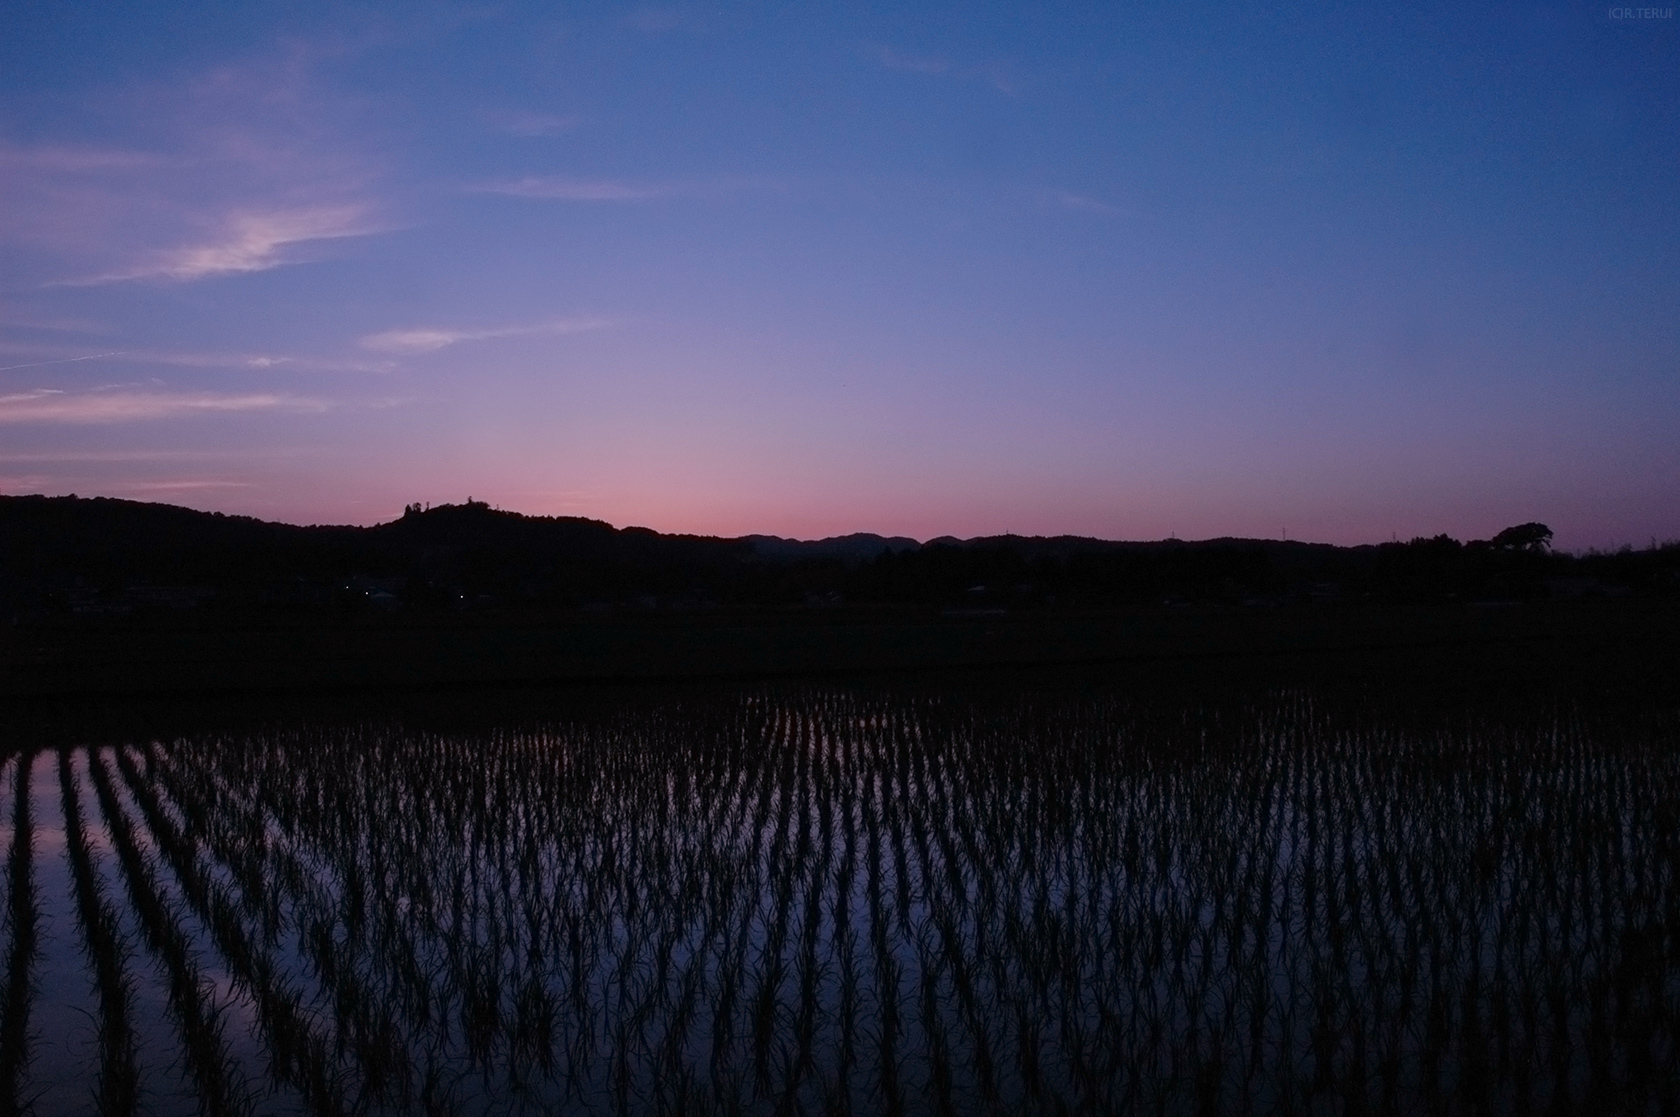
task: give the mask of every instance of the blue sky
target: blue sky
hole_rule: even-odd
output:
[[[12,2],[0,30],[0,492],[108,494],[305,522],[378,522],[410,502],[481,498],[508,508],[707,533],[1076,533],[1131,538],[1236,534],[1356,542],[1447,531],[1467,538],[1541,518],[1572,548],[1680,537],[1680,28],[1668,8],[1442,6],[1395,12],[1372,6],[1110,5],[72,5]]]

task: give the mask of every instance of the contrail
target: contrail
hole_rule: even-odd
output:
[[[6,366],[0,366],[0,371],[7,371],[11,370],[79,362],[113,356],[123,355],[128,351],[114,351],[73,358],[36,362]]]

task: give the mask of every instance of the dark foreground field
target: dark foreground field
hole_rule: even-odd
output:
[[[1662,690],[1674,683],[1680,661],[1680,602],[1592,600],[1472,605],[1022,611],[873,609],[797,612],[727,611],[588,619],[572,614],[447,615],[253,620],[158,616],[75,618],[0,626],[0,702],[103,701],[121,697],[289,694],[472,686],[842,676],[1013,666],[1226,662],[1242,674],[1266,662],[1299,664],[1309,673],[1432,675],[1440,686],[1530,684],[1544,675],[1578,684],[1583,676],[1620,689]]]
[[[267,1113],[1671,1112],[1680,1102],[1680,710],[1648,645],[1594,653],[1548,681],[1531,674],[1559,645],[1334,656],[1341,673],[1226,658],[1057,670],[743,683],[304,696],[44,708],[0,768],[5,922],[0,1098],[34,1112]]]

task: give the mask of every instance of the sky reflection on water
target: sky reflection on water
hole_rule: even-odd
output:
[[[646,696],[504,729],[441,732],[392,721],[304,724],[12,756],[2,770],[6,1005],[0,1028],[0,1087],[39,1113],[104,1110],[160,1113],[990,1111],[1129,1108],[1269,1113],[1332,1102],[1381,1111],[1673,1107],[1680,977],[1680,816],[1671,717],[1558,711],[1517,718],[1390,719],[1290,690],[1198,703],[1103,694],[886,692],[832,687]]]

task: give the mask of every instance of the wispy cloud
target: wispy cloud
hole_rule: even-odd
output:
[[[752,190],[778,188],[779,184],[770,180],[748,177],[719,177],[703,179],[651,182],[616,179],[583,178],[561,175],[531,176],[502,182],[483,183],[467,187],[468,193],[491,194],[539,200],[587,202],[628,202],[680,198],[712,197]]]
[[[87,286],[137,280],[184,282],[262,271],[322,255],[327,240],[382,231],[394,201],[380,189],[386,170],[377,135],[347,127],[355,108],[332,83],[317,74],[318,63],[336,52],[290,41],[271,51],[162,81],[119,82],[90,92],[78,105],[101,133],[137,137],[121,144],[78,143],[67,138],[78,122],[68,120],[65,138],[27,144],[0,134],[0,251],[13,253],[7,281],[19,287]]]
[[[18,329],[59,333],[86,334],[96,335],[110,333],[110,327],[102,322],[80,317],[36,312],[14,306],[0,310],[0,329]]]
[[[128,482],[114,487],[119,491],[142,493],[166,493],[253,487],[253,482],[222,479],[183,479],[139,482]]]
[[[999,61],[982,66],[974,71],[975,75],[981,78],[999,92],[1012,96],[1018,93],[1025,82],[1015,66],[1006,61]]]
[[[59,286],[87,286],[146,279],[188,281],[268,270],[300,261],[293,251],[295,246],[327,240],[370,235],[387,229],[370,218],[366,208],[355,204],[298,209],[236,213],[228,218],[220,235],[208,241],[167,251],[138,267],[77,280],[61,281]]]
[[[201,392],[194,393],[114,389],[75,393],[52,389],[40,389],[0,396],[0,423],[40,423],[105,424],[162,419],[187,415],[269,411],[322,412],[330,406],[322,400],[268,393],[233,394]]]
[[[644,5],[637,8],[625,17],[626,24],[638,31],[656,34],[669,32],[681,28],[686,21],[683,11],[675,6],[665,5]]]
[[[165,261],[159,272],[169,278],[189,280],[219,275],[266,270],[289,262],[285,252],[292,246],[315,241],[361,236],[379,231],[379,227],[368,220],[365,210],[358,206],[335,206],[310,209],[236,215],[230,221],[227,235],[211,243],[180,249]]]
[[[137,349],[91,353],[86,353],[70,347],[0,341],[0,354],[38,358],[1,366],[0,371],[103,360],[121,364],[211,369],[260,370],[276,369],[303,372],[388,372],[393,367],[389,361],[351,360],[267,353],[233,352],[207,352]]]
[[[252,451],[243,449],[236,452],[218,451],[152,450],[100,451],[69,451],[0,453],[0,464],[123,464],[225,460],[233,458],[245,459],[253,456],[272,457],[296,451]]]
[[[0,474],[0,493],[15,494],[40,493],[52,487],[55,478],[45,474],[24,474],[18,475]]]
[[[165,166],[175,161],[159,154],[139,151],[71,146],[48,146],[22,147],[0,144],[0,168],[19,168],[52,173],[76,173],[106,170],[124,170]]]
[[[887,46],[878,46],[875,50],[876,56],[882,65],[889,69],[907,72],[927,74],[945,74],[950,68],[948,61],[940,57],[908,54]]]
[[[970,79],[981,80],[1003,94],[1012,95],[1016,94],[1023,83],[1014,66],[1004,59],[980,65],[957,66],[943,56],[909,53],[886,45],[876,45],[869,49],[883,68],[897,71],[963,80]]]
[[[22,369],[68,364],[115,357],[123,355],[121,350],[75,357],[37,361],[0,366],[0,371],[10,371]]]
[[[1092,197],[1066,190],[1054,189],[1042,191],[1041,197],[1046,201],[1071,210],[1105,214],[1115,214],[1121,212],[1117,207]]]
[[[575,201],[639,201],[671,196],[679,191],[667,186],[602,179],[583,179],[564,176],[528,176],[514,181],[484,184],[471,188],[473,193],[486,193],[533,199]]]
[[[388,330],[361,338],[359,343],[364,349],[395,354],[413,355],[431,352],[460,343],[509,337],[548,334],[570,334],[609,327],[613,323],[602,319],[577,319],[483,329],[458,329],[434,327],[422,327]]]
[[[511,135],[523,137],[543,137],[555,135],[577,128],[581,122],[581,118],[574,115],[558,115],[527,112],[494,114],[491,121],[498,130]]]

